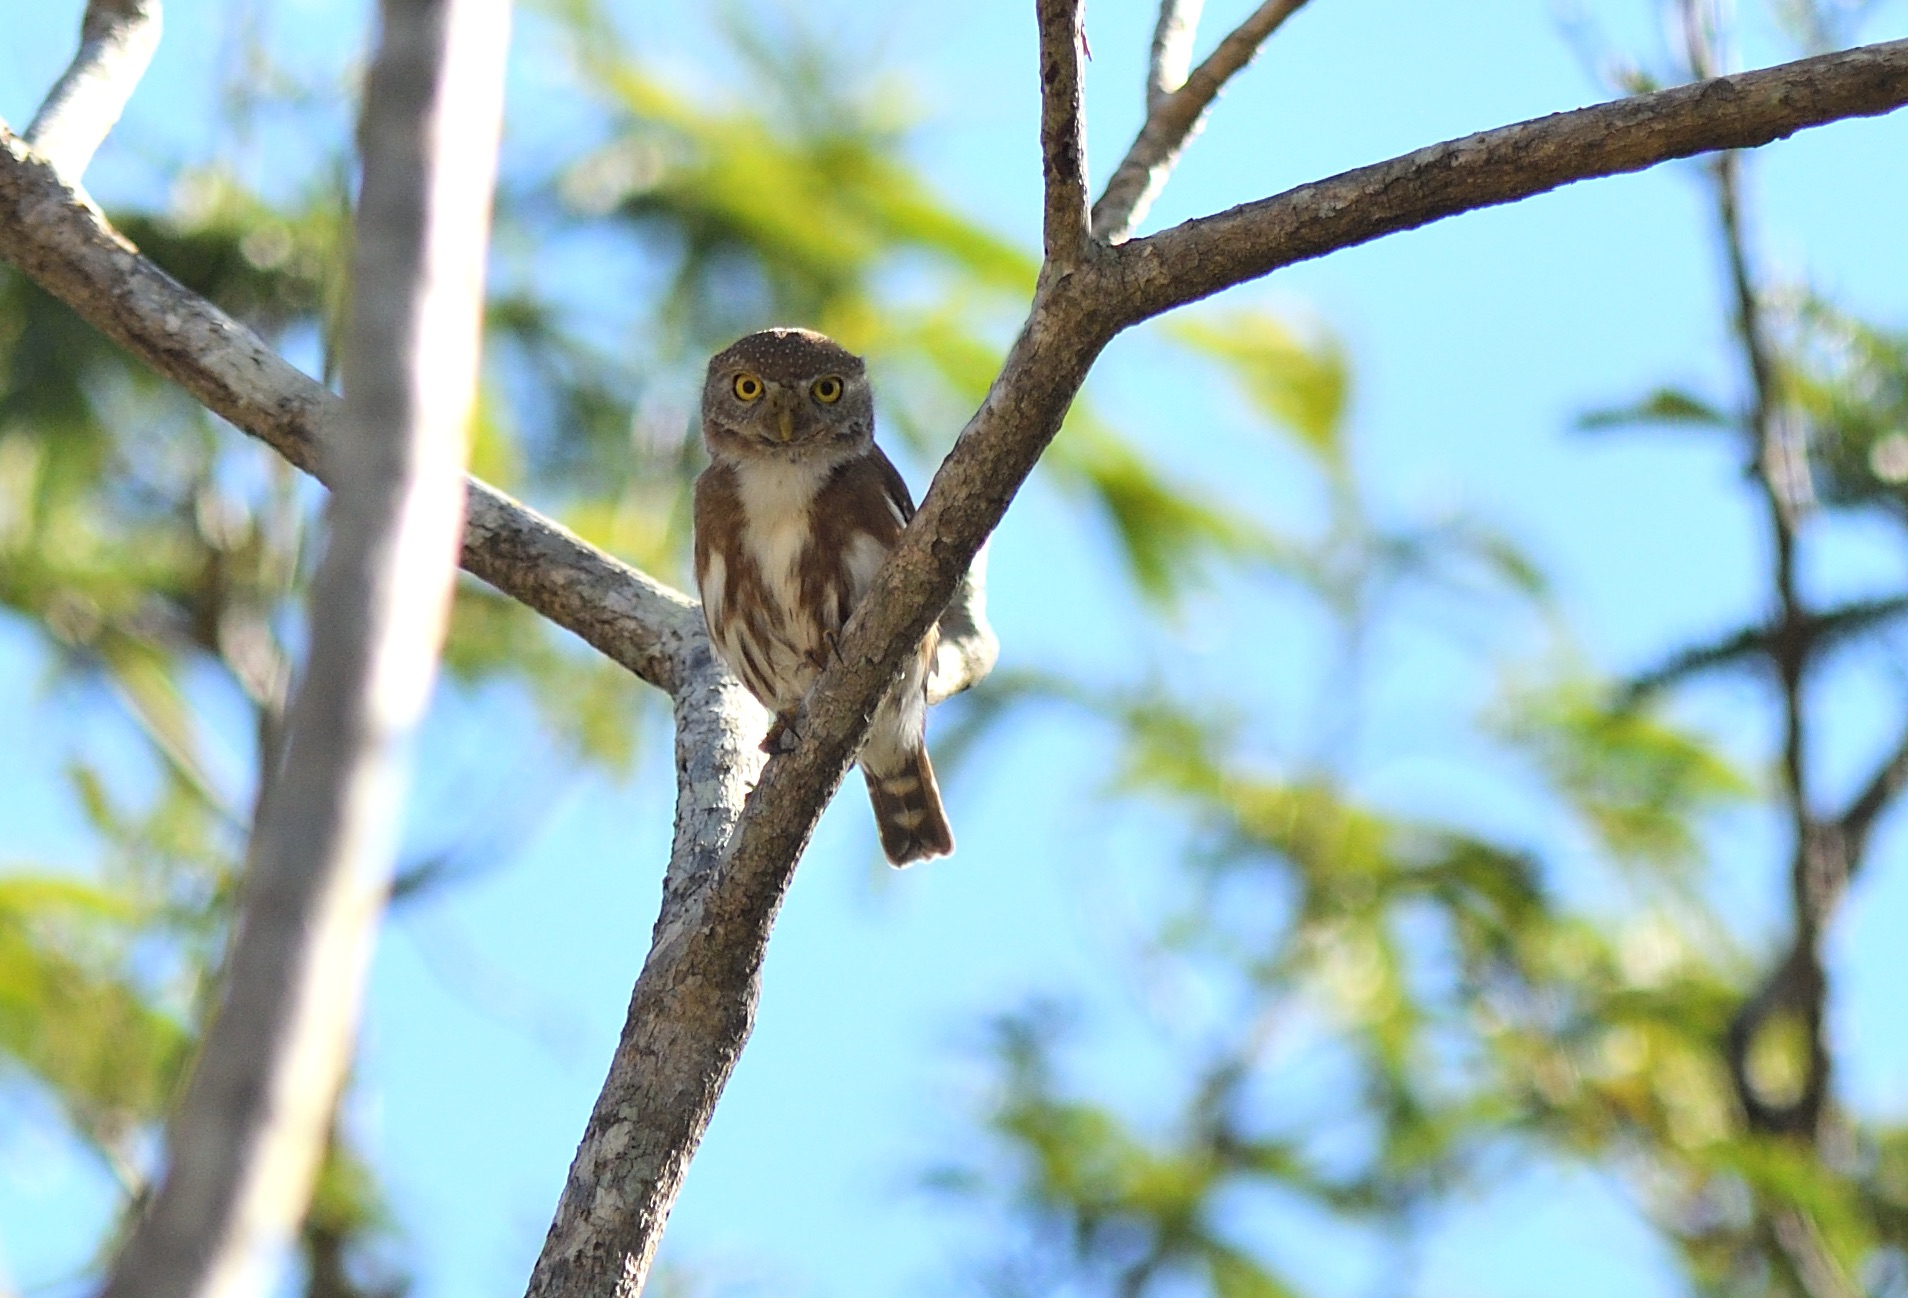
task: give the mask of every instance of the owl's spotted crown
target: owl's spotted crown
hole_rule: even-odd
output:
[[[835,374],[845,379],[862,375],[865,371],[864,361],[823,334],[803,328],[790,327],[769,329],[746,335],[711,359],[707,373],[712,381],[744,368],[764,379],[787,383],[810,379],[825,374]]]

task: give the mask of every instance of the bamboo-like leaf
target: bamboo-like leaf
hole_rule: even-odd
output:
[[[1077,411],[1045,462],[1049,472],[1096,504],[1111,525],[1132,579],[1142,592],[1160,604],[1173,605],[1209,563],[1226,560],[1288,570],[1294,567],[1296,548],[1241,511],[1199,499],[1192,490],[1170,478],[1116,432],[1088,411]]]

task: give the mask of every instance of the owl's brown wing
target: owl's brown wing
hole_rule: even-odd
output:
[[[870,447],[868,452],[841,464],[816,498],[813,514],[819,553],[840,556],[848,553],[859,537],[870,538],[884,552],[894,544],[915,511],[908,489],[900,474],[878,447]]]
[[[914,517],[915,508],[907,485],[898,471],[879,446],[871,446],[869,458],[873,461],[885,492],[904,525]]]
[[[898,472],[878,448],[873,447],[838,466],[813,501],[809,514],[812,540],[804,555],[802,582],[804,606],[815,610],[822,624],[831,631],[843,626],[867,589],[874,574],[914,513],[911,498]]]

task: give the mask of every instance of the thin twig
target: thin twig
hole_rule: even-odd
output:
[[[1072,269],[1085,254],[1088,238],[1085,128],[1081,66],[1083,0],[1037,0],[1039,35],[1039,75],[1042,95],[1041,136],[1045,191],[1043,235],[1046,267],[1063,273]]]
[[[1905,730],[1892,752],[1879,766],[1837,821],[1838,828],[1849,845],[1851,873],[1860,866],[1875,824],[1889,805],[1908,785],[1908,730]]]
[[[1831,1059],[1825,1038],[1827,980],[1820,949],[1821,935],[1847,878],[1847,841],[1835,827],[1819,823],[1811,811],[1808,780],[1810,732],[1804,697],[1812,616],[1800,590],[1797,569],[1799,494],[1791,482],[1781,380],[1749,251],[1741,189],[1741,158],[1734,152],[1722,152],[1709,161],[1708,171],[1726,266],[1733,326],[1748,380],[1749,400],[1744,422],[1755,480],[1770,534],[1775,606],[1768,649],[1781,703],[1781,787],[1792,844],[1790,869],[1795,926],[1788,955],[1734,1018],[1724,1046],[1742,1110],[1753,1130],[1815,1140],[1828,1094]],[[1758,1037],[1778,1010],[1800,1019],[1810,1043],[1802,1083],[1793,1097],[1772,1097],[1758,1092],[1750,1061]],[[1682,0],[1683,37],[1689,73],[1702,84],[1723,67],[1718,16],[1704,0]],[[1774,1236],[1791,1255],[1803,1237],[1777,1219]],[[1797,1270],[1812,1293],[1819,1270]]]
[[[1818,1225],[1810,1215],[1798,1208],[1779,1206],[1769,1210],[1772,1236],[1807,1298],[1863,1298],[1864,1289],[1852,1282],[1831,1250]]]
[[[363,118],[364,179],[358,216],[345,417],[326,452],[334,482],[327,549],[312,586],[310,664],[291,705],[286,751],[255,824],[223,992],[168,1135],[165,1178],[113,1265],[105,1298],[236,1298],[269,1290],[271,1272],[304,1215],[349,1057],[366,973],[395,852],[413,735],[427,703],[449,610],[476,378],[490,199],[494,183],[509,12],[506,0],[387,0]]]
[[[1307,0],[1267,0],[1221,41],[1218,47],[1188,76],[1183,76],[1162,93],[1162,36],[1156,33],[1148,96],[1149,116],[1091,212],[1092,237],[1106,243],[1122,243],[1148,212],[1186,146],[1200,132],[1208,109],[1229,80],[1250,63],[1269,36]],[[1170,0],[1162,4],[1159,33],[1166,32]],[[1188,24],[1182,58],[1190,54],[1191,32]],[[1194,22],[1198,6],[1192,5]]]
[[[96,152],[119,119],[158,47],[162,30],[161,0],[89,0],[83,15],[80,48],[27,127],[24,139],[70,183],[77,183]]]

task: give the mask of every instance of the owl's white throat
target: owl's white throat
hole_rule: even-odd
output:
[[[798,608],[800,596],[800,562],[814,531],[809,513],[816,496],[838,465],[829,457],[787,458],[775,457],[736,462],[734,470],[743,522],[743,542],[761,575],[769,597],[785,614]]]

